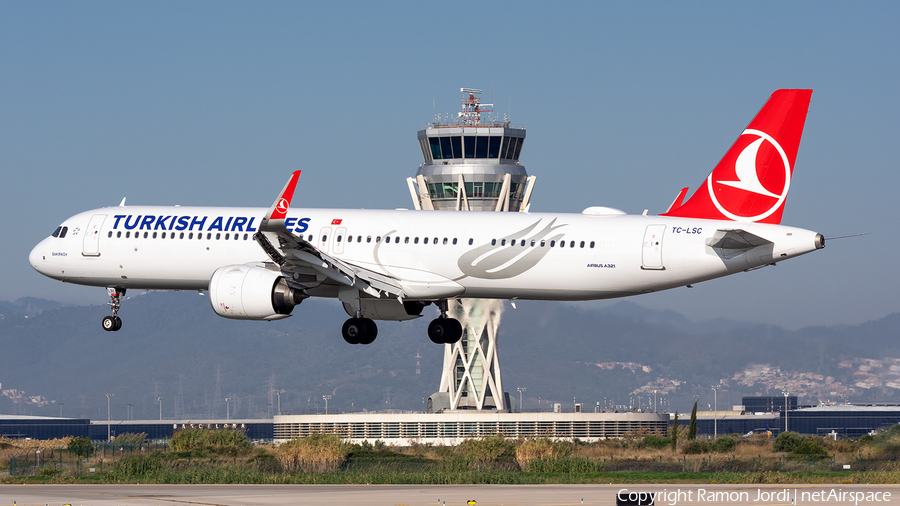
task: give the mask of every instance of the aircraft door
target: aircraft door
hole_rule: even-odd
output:
[[[331,239],[331,227],[322,227],[320,231],[319,238],[318,246],[319,250],[325,253],[329,253],[329,242]]]
[[[665,268],[663,264],[662,257],[663,238],[666,225],[649,225],[646,229],[643,240],[642,257],[642,269],[651,270],[664,270]]]
[[[344,227],[340,227],[335,230],[335,235],[333,247],[334,254],[342,254],[344,249],[344,243],[347,239],[347,229]]]
[[[105,221],[106,215],[102,215],[98,214],[91,217],[83,239],[83,256],[100,256],[99,247],[100,232],[103,222]]]

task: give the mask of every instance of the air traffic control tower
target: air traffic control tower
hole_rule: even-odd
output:
[[[479,97],[481,90],[463,88],[462,110],[454,117],[437,117],[416,135],[425,161],[419,166],[416,176],[407,180],[414,205],[417,210],[447,210],[492,212],[518,212],[527,211],[536,176],[528,176],[524,167],[519,161],[526,134],[524,127],[511,125],[506,117],[500,120],[493,116],[492,104],[482,104]],[[513,409],[510,397],[503,389],[497,343],[497,332],[503,307],[502,300],[476,299],[461,299],[450,302],[448,313],[463,325],[463,336],[457,343],[445,345],[443,368],[440,390],[428,399],[428,411],[473,409],[507,411]]]

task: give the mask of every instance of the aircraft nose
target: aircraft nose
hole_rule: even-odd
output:
[[[29,255],[29,262],[34,269],[41,274],[45,274],[46,256],[46,249],[44,246],[44,241],[40,242],[31,251]]]

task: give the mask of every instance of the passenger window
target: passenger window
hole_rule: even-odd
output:
[[[545,247],[545,242],[543,239],[540,243],[540,247]]]
[[[193,233],[191,233],[193,232],[189,233],[188,237],[189,239],[193,239]]]
[[[348,235],[347,242],[349,243],[353,242],[353,238],[352,235]]]
[[[230,239],[230,235],[231,234],[227,233],[225,235],[225,240],[229,240]],[[163,236],[164,238],[164,235]]]
[[[367,236],[367,240],[366,241],[367,243],[371,243],[372,238],[371,236]]]
[[[523,248],[526,244],[526,241],[523,239],[522,241],[521,239],[521,244],[520,244]]]
[[[453,238],[452,243],[454,245],[458,244],[457,243],[457,238]]]
[[[575,241],[571,241],[570,243],[570,247],[573,248],[575,247]]]
[[[153,232],[153,239],[156,239],[157,237],[157,232]]]
[[[492,246],[496,245],[496,239],[492,239],[491,244]]]
[[[400,238],[398,235],[396,238],[395,236],[394,243],[396,244],[400,242]]]
[[[216,240],[220,240],[221,236],[220,232],[219,234],[218,232],[216,235]]]
[[[560,247],[563,248],[565,247],[565,241],[560,241]]]
[[[405,236],[404,242],[406,245],[407,243],[408,245],[410,237],[409,239],[408,235],[406,238]]]
[[[110,239],[112,236],[112,231],[109,231],[108,236]]]
[[[414,239],[414,244],[418,244],[419,240],[418,236],[417,238],[416,236]]]
[[[338,236],[337,237],[337,243],[340,243],[342,240],[342,236],[340,235]]]
[[[593,248],[595,247],[595,243],[596,242],[592,241],[590,243],[590,248],[594,249]]]
[[[121,231],[118,231],[116,234],[117,239],[118,238],[121,238]]]
[[[427,238],[426,236],[423,240],[423,244],[428,244],[429,240],[428,236]]]
[[[501,246],[505,246],[506,244],[506,239],[502,239],[501,242]]]
[[[471,237],[468,241],[468,245],[473,245],[474,239],[472,238]]]
[[[243,237],[245,239],[243,240],[248,240],[248,234],[245,233]],[[310,235],[310,240],[312,239],[312,235]]]
[[[555,245],[555,240],[552,240],[550,243],[550,247],[554,247]]]
[[[380,243],[381,239],[381,236],[376,236],[376,243]]]
[[[443,245],[446,245],[448,242],[448,238],[444,238],[442,242]]]
[[[438,239],[436,236],[433,240],[433,244],[437,245],[438,243]],[[446,242],[446,239],[445,240]]]
[[[362,242],[362,236],[360,235],[361,236],[357,236],[357,242]]]
[[[184,238],[184,234],[182,231],[179,235],[179,239],[183,239]]]
[[[530,245],[532,247],[534,247],[536,243],[536,241],[535,240],[531,240]]]
[[[321,242],[324,243],[327,241],[327,235],[323,235],[322,238]]]
[[[580,247],[583,248],[584,248],[585,244],[585,242],[583,241],[580,242]]]
[[[145,239],[148,238],[149,233],[148,232],[144,232],[144,235],[143,236]]]
[[[161,234],[161,238],[164,239],[167,237],[166,231]]]

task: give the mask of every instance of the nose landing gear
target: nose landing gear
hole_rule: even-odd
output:
[[[108,304],[112,309],[112,315],[104,317],[102,320],[102,328],[106,331],[116,331],[120,330],[122,323],[121,319],[117,316],[120,306],[121,299],[126,292],[125,288],[108,287],[107,289],[111,300]]]

